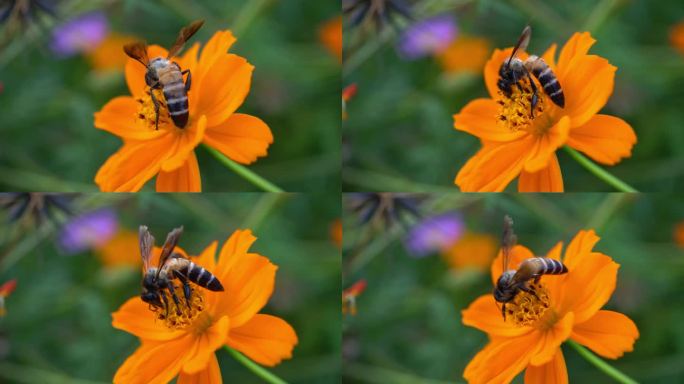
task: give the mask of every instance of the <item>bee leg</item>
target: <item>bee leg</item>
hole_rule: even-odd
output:
[[[174,275],[182,282],[184,295],[188,309],[191,309],[191,305],[190,301],[191,291],[190,287],[188,283],[188,280],[183,274],[179,272],[174,270]]]
[[[187,77],[185,85],[185,90],[187,93],[190,89],[191,87],[191,73],[189,69],[187,69],[181,72],[181,74],[183,74],[187,73]]]
[[[151,87],[149,93],[151,97],[151,99],[154,105],[155,111],[155,130],[158,130],[159,114],[160,103],[159,102],[154,94],[153,89],[153,87]]]
[[[540,299],[539,298],[534,290],[529,288],[528,286],[524,285],[525,286],[520,286],[520,289],[525,292],[530,294],[536,298],[536,299]]]
[[[526,71],[527,76],[531,86],[533,93],[530,108],[531,106],[531,117],[534,117],[534,109],[538,103],[538,90],[531,76],[529,71]]]
[[[179,317],[181,314],[180,305],[180,301],[175,292],[175,287],[172,282],[168,281],[166,288],[170,291],[172,298],[176,306],[176,313]]]
[[[168,312],[169,308],[168,299],[165,294],[163,290],[161,290],[159,291],[163,301],[165,310],[165,318],[168,318]]]

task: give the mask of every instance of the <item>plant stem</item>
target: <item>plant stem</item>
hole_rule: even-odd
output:
[[[638,192],[637,190],[616,177],[609,173],[599,166],[577,151],[565,145],[564,149],[581,165],[606,183],[622,192],[630,192],[634,193]]]
[[[284,192],[283,190],[269,181],[256,174],[244,166],[239,164],[228,158],[218,151],[210,147],[205,145],[205,149],[224,165],[252,184],[267,192]]]
[[[226,346],[225,349],[239,362],[247,368],[265,381],[269,383],[278,384],[287,384],[286,382],[267,370],[243,355],[239,352],[231,348]]]
[[[618,382],[626,384],[638,384],[636,381],[610,365],[587,349],[579,344],[571,340],[567,340],[566,343],[576,350],[580,355],[593,365]]]

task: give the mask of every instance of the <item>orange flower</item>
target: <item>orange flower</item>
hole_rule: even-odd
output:
[[[126,266],[132,266],[136,267],[142,264],[141,258],[139,254],[139,241],[137,233],[125,229],[121,229],[106,243],[96,248],[95,252],[105,266],[109,267]]]
[[[334,220],[330,227],[330,235],[331,239],[335,245],[339,248],[343,247],[342,246],[343,236],[343,232],[342,221],[339,219],[335,219],[337,220]]]
[[[114,98],[95,114],[95,126],[123,138],[123,146],[107,160],[97,173],[95,181],[102,191],[139,191],[145,183],[156,175],[156,190],[160,192],[201,191],[201,179],[194,148],[202,143],[214,148],[238,163],[247,164],[256,161],[257,157],[266,155],[268,146],[274,141],[269,127],[257,117],[234,112],[243,102],[249,91],[253,67],[243,57],[225,53],[236,40],[230,31],[218,31],[206,44],[198,58],[199,44],[194,44],[183,56],[173,58],[183,70],[189,69],[192,76],[192,87],[188,94],[189,106],[189,121],[183,129],[174,125],[163,102],[162,90],[155,90],[155,95],[162,105],[159,112],[159,129],[155,130],[155,111],[145,81],[146,68],[135,60],[129,59],[125,68],[126,81],[132,95]],[[168,51],[153,44],[148,49],[149,58],[166,57]]]
[[[454,182],[464,191],[503,191],[512,180],[519,176],[518,190],[522,192],[563,192],[563,182],[561,172],[555,151],[565,144],[584,153],[599,163],[612,165],[631,155],[631,150],[637,139],[630,125],[621,119],[613,116],[597,114],[612,93],[616,68],[605,59],[595,55],[589,55],[588,51],[595,41],[588,32],[574,34],[562,49],[557,64],[555,59],[556,45],[552,45],[542,56],[556,75],[565,96],[565,107],[561,108],[554,104],[539,86],[539,101],[532,116],[530,109],[531,91],[527,79],[520,81],[523,89],[514,86],[511,98],[505,97],[497,87],[498,72],[502,63],[510,57],[513,48],[494,51],[484,70],[484,78],[490,97],[473,100],[454,116],[455,128],[478,137],[483,147],[461,168]],[[523,51],[519,56],[523,61],[528,57]]]
[[[218,243],[213,241],[194,261],[211,272],[222,282],[225,292],[214,292],[196,288],[192,294],[192,306],[190,310],[182,303],[183,316],[176,316],[173,307],[167,319],[150,311],[147,304],[138,297],[130,299],[113,314],[112,325],[116,328],[129,332],[141,339],[141,345],[123,364],[116,373],[114,383],[166,383],[179,374],[178,383],[222,383],[221,374],[214,351],[226,345],[244,354],[258,363],[272,367],[292,355],[292,350],[298,341],[295,332],[289,324],[278,317],[257,313],[267,302],[274,289],[276,267],[266,257],[249,252],[249,248],[256,239],[249,230],[237,230],[226,242],[220,252],[218,261],[214,261]],[[152,266],[158,261],[160,249],[156,247]],[[186,255],[177,246],[176,251]]]
[[[447,49],[437,55],[438,62],[446,73],[469,72],[478,72],[482,70],[485,63],[490,52],[490,45],[488,40],[484,38],[465,36],[461,35],[449,45]]]
[[[560,344],[569,338],[589,348],[601,356],[614,359],[633,349],[633,345],[639,334],[635,324],[626,316],[617,312],[599,309],[608,301],[616,286],[618,265],[608,256],[592,250],[599,238],[593,230],[579,232],[567,247],[563,261],[569,271],[566,275],[541,276],[540,283],[533,286],[537,296],[520,291],[512,303],[507,304],[505,322],[492,294],[481,296],[462,312],[463,323],[487,333],[490,341],[471,361],[465,369],[464,376],[471,383],[508,383],[525,368],[525,383],[568,383],[568,376]],[[511,266],[516,266],[526,258],[533,257],[533,252],[518,244],[511,251]],[[496,281],[503,271],[501,251],[491,266],[492,282]],[[558,243],[546,256],[560,261],[562,243]]]
[[[362,279],[353,284],[352,286],[344,290],[342,294],[342,310],[343,314],[356,315],[357,311],[356,304],[356,299],[365,289],[367,285],[366,281]]]
[[[497,245],[495,240],[491,235],[474,233],[465,233],[462,237],[451,246],[441,252],[442,256],[452,268],[458,270],[469,267],[481,270],[485,270],[497,252]]]
[[[136,37],[119,35],[115,33],[110,33],[95,49],[86,53],[86,55],[91,64],[96,71],[123,70],[128,60],[128,58],[121,48],[125,45],[138,39],[134,38]]]
[[[5,316],[6,312],[6,310],[4,306],[4,299],[15,289],[16,285],[16,280],[14,279],[5,283],[0,286],[0,317],[1,317]]]
[[[676,49],[682,54],[684,54],[684,21],[681,21],[672,27],[669,34],[671,45]]]
[[[684,247],[684,221],[680,221],[682,222],[677,223],[674,228],[673,235],[675,242],[675,243],[681,247]]]
[[[342,17],[339,16],[324,23],[319,30],[319,39],[324,46],[334,55],[337,57],[340,63],[342,62],[343,48],[343,36]]]

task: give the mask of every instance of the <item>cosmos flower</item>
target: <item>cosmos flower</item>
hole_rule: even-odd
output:
[[[684,221],[681,221],[675,225],[673,233],[673,236],[676,244],[681,247],[684,247]]]
[[[200,170],[194,151],[195,147],[203,143],[217,150],[229,158],[241,164],[248,164],[267,154],[267,149],[273,141],[273,136],[268,126],[260,118],[245,114],[235,113],[249,92],[253,67],[243,58],[234,54],[226,53],[236,40],[230,31],[218,31],[207,43],[198,58],[199,44],[194,44],[183,56],[172,58],[184,69],[190,69],[192,77],[192,86],[188,94],[189,108],[189,121],[183,129],[174,125],[166,108],[161,90],[155,90],[155,95],[161,104],[158,130],[155,129],[155,115],[154,106],[145,83],[145,67],[133,59],[128,60],[125,70],[126,79],[131,96],[116,97],[95,114],[95,127],[121,137],[124,145],[102,165],[95,177],[95,181],[102,191],[134,192],[140,190],[144,184],[156,175],[156,191],[161,192],[201,192]],[[167,55],[167,51],[161,47],[154,45],[148,47],[149,58]]]
[[[367,284],[365,279],[361,279],[348,288],[343,291],[342,296],[342,314],[349,314],[353,316],[357,315],[356,299],[366,288]]]
[[[454,40],[459,32],[453,16],[446,14],[442,14],[421,21],[413,24],[402,33],[397,46],[400,56],[408,60],[415,60],[433,54],[437,54],[444,51]]]
[[[616,68],[605,59],[587,52],[595,41],[588,32],[574,34],[562,49],[558,61],[555,60],[556,44],[552,45],[542,56],[556,75],[565,96],[565,107],[561,108],[554,104],[540,88],[539,101],[533,117],[530,110],[531,90],[527,79],[519,82],[523,89],[514,86],[511,98],[505,97],[497,87],[498,74],[501,64],[511,56],[512,48],[495,50],[484,69],[484,78],[490,97],[473,100],[454,116],[455,128],[478,137],[483,146],[459,171],[454,182],[465,192],[484,192],[503,191],[512,180],[519,176],[518,190],[522,192],[563,192],[563,180],[555,150],[565,145],[582,152],[597,162],[613,166],[623,158],[631,156],[631,150],[637,139],[630,125],[621,119],[613,116],[598,114],[612,93]],[[524,52],[518,56],[524,61],[528,56]]]
[[[59,56],[65,57],[74,55],[78,53],[89,52],[93,50],[104,40],[108,33],[109,28],[107,18],[103,12],[94,12],[85,14],[79,16],[54,29],[52,33],[52,41],[50,45],[51,50]]]
[[[335,219],[337,220],[334,220],[330,227],[330,237],[333,242],[338,248],[342,248],[343,234],[343,230],[342,221],[339,219]]]
[[[6,316],[6,309],[4,303],[5,298],[9,296],[16,287],[16,280],[13,279],[4,283],[4,284],[0,285],[0,317]]]
[[[491,260],[495,257],[497,250],[497,242],[490,234],[466,232],[455,242],[448,247],[442,250],[441,255],[453,270],[461,270],[465,268],[472,268],[484,270],[490,265]]]
[[[405,246],[412,255],[418,257],[423,257],[435,252],[446,249],[458,241],[464,231],[465,226],[460,216],[454,212],[445,213],[428,217],[422,220],[411,228],[405,239]]]
[[[102,72],[112,70],[116,70],[123,71],[125,66],[128,61],[128,57],[121,48],[125,45],[138,40],[132,36],[121,35],[112,32],[105,38],[93,49],[85,54],[95,71]]]
[[[224,244],[216,262],[215,255],[219,243],[213,242],[193,261],[210,271],[220,280],[226,291],[213,292],[199,288],[193,289],[191,309],[186,308],[185,302],[177,308],[183,312],[178,317],[172,301],[168,317],[164,319],[137,296],[127,301],[113,315],[112,326],[130,333],[140,338],[141,345],[119,368],[114,377],[114,383],[167,383],[178,375],[178,384],[195,383],[221,383],[221,373],[214,351],[226,345],[238,351],[262,365],[273,366],[292,356],[292,350],[298,341],[295,332],[287,322],[275,316],[258,313],[267,302],[273,292],[276,268],[266,257],[250,252],[249,248],[256,239],[249,230],[237,230]],[[161,249],[156,247],[151,265],[157,265]],[[176,246],[175,251],[185,256],[185,252]]]
[[[437,60],[445,73],[449,73],[470,72],[477,73],[481,72],[490,54],[490,43],[486,38],[469,36],[465,36],[461,33],[446,49],[436,55]]]
[[[632,350],[639,333],[633,321],[621,313],[599,309],[607,303],[616,287],[618,265],[608,256],[592,249],[599,239],[593,230],[583,231],[578,233],[568,246],[562,262],[567,266],[569,273],[561,275],[544,275],[538,284],[534,284],[533,289],[536,295],[523,292],[518,293],[513,302],[507,304],[505,322],[500,309],[492,294],[481,296],[462,312],[463,323],[487,333],[490,342],[473,358],[465,369],[464,376],[471,383],[508,382],[525,369],[525,383],[568,383],[568,375],[560,344],[569,339],[587,347],[603,357],[615,359]],[[516,266],[534,254],[524,246],[518,245],[511,250],[510,266]],[[491,265],[491,280],[494,284],[502,273],[502,252]],[[561,259],[562,243],[557,243],[546,256],[557,260]]]
[[[328,50],[332,54],[342,63],[343,47],[342,20],[341,15],[325,22],[320,28],[318,32],[320,41]]]
[[[139,250],[139,244],[138,233],[122,228],[106,242],[100,245],[95,248],[95,253],[106,267],[131,266],[140,266],[142,263]]]
[[[118,221],[116,213],[110,209],[102,209],[93,211],[71,218],[61,229],[59,236],[59,246],[65,252],[71,254],[81,252],[85,250],[101,246],[109,241],[116,234],[118,227]]]
[[[670,42],[673,47],[682,54],[684,54],[684,21],[682,21],[671,27],[669,35]]]

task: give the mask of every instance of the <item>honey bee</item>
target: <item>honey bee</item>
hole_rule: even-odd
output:
[[[564,96],[561,86],[556,76],[550,67],[542,58],[535,55],[531,55],[524,61],[514,56],[519,50],[524,51],[527,47],[531,34],[531,27],[526,25],[519,39],[508,60],[501,64],[497,86],[507,97],[511,97],[513,85],[521,87],[518,82],[527,76],[533,92],[531,103],[531,115],[534,116],[534,109],[538,103],[538,89],[529,73],[531,73],[537,78],[544,91],[555,104],[563,109],[565,103]]]
[[[169,303],[165,291],[169,292],[176,306],[177,314],[180,315],[180,301],[175,292],[175,286],[172,280],[177,279],[181,282],[186,303],[190,307],[191,288],[188,282],[190,281],[201,287],[205,288],[211,291],[224,291],[223,287],[219,280],[211,273],[178,253],[173,252],[183,231],[183,227],[176,228],[169,233],[162,249],[158,266],[154,267],[150,266],[151,253],[154,246],[154,238],[150,233],[147,226],[141,225],[139,229],[139,238],[140,248],[145,273],[142,283],[142,290],[141,299],[153,307],[165,310],[167,315]]]
[[[175,42],[169,51],[167,57],[157,57],[150,60],[147,53],[147,46],[145,42],[140,41],[124,45],[124,52],[130,57],[138,61],[147,68],[145,79],[146,84],[150,87],[149,93],[154,105],[156,117],[155,126],[158,130],[160,104],[152,90],[161,89],[170,115],[175,125],[180,128],[184,128],[188,120],[188,99],[187,94],[191,86],[191,74],[189,69],[181,70],[180,66],[170,59],[179,52],[184,44],[188,40],[200,29],[204,22],[203,20],[198,20],[181,29]],[[187,74],[187,81],[183,81],[183,74]]]
[[[508,270],[508,265],[510,257],[510,252],[517,241],[517,237],[513,231],[513,221],[507,214],[504,218],[504,227],[502,239],[503,265],[503,273],[499,278],[493,293],[494,297],[497,302],[502,303],[502,314],[505,322],[506,315],[505,311],[506,303],[513,301],[517,294],[521,291],[527,292],[536,297],[536,293],[529,286],[529,280],[534,279],[534,284],[538,283],[542,275],[556,275],[568,273],[567,267],[561,262],[557,260],[544,257],[532,257],[524,260],[520,265],[517,270]]]

